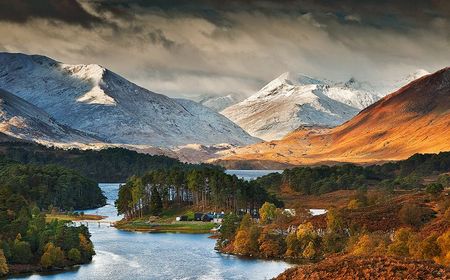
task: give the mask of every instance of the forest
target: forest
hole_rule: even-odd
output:
[[[44,165],[22,164],[11,161],[4,158],[0,158],[0,205],[6,209],[21,210],[16,208],[25,205],[35,204],[40,209],[48,209],[49,206],[57,208],[60,210],[71,210],[75,209],[79,210],[99,207],[105,205],[106,199],[101,190],[95,182],[80,175],[75,171],[55,165]]]
[[[253,213],[266,201],[272,202],[281,207],[282,203],[274,195],[270,195],[267,191],[254,181],[246,181],[225,173],[222,169],[203,165],[187,165],[183,167],[155,170],[148,172],[142,176],[133,176],[119,189],[119,196],[116,204],[119,214],[124,214],[127,219],[149,215],[158,215],[162,210],[175,206],[190,206],[203,211],[213,211],[217,212],[230,210],[237,213],[241,208]]]
[[[71,149],[67,150],[39,145],[32,143],[20,143],[4,142],[0,144],[0,154],[9,159],[22,163],[29,164],[55,164],[78,171],[82,175],[98,183],[115,182],[124,182],[133,175],[141,175],[150,170],[162,168],[167,168],[183,164],[175,159],[166,156],[150,155],[140,153],[122,148],[111,148],[99,150],[87,150]]]
[[[243,215],[230,214],[225,217],[217,243],[217,249],[222,252],[251,257],[284,259],[300,263],[318,262],[327,258],[352,256],[361,259],[380,256],[385,257],[394,262],[400,259],[412,267],[419,261],[429,262],[450,267],[450,152],[437,154],[415,155],[403,161],[365,167],[348,164],[336,166],[302,167],[286,170],[281,174],[273,173],[254,180],[272,192],[280,192],[283,184],[289,187],[291,195],[301,193],[288,207],[293,207],[293,211],[287,211],[271,203],[264,203],[259,210],[259,219],[247,214]],[[312,216],[304,204],[307,200],[318,201],[325,197],[338,206],[329,206],[325,215]]]
[[[421,181],[423,177],[439,173],[450,171],[450,152],[442,152],[438,154],[417,154],[405,160],[378,165],[364,166],[360,166],[352,164],[347,164],[331,166],[305,167],[299,167],[285,170],[282,174],[273,173],[257,179],[260,184],[272,191],[279,191],[279,187],[284,184],[288,185],[293,191],[299,192],[305,194],[322,194],[338,190],[343,190],[356,189],[373,185],[377,185],[392,189],[397,188],[408,189],[421,187]]]
[[[1,157],[0,162],[0,277],[7,274],[58,269],[68,266],[90,262],[95,253],[88,229],[84,226],[75,227],[63,221],[54,220],[46,223],[46,212],[55,211],[92,208],[105,205],[105,198],[96,183],[71,170],[53,165],[40,165],[22,164]]]

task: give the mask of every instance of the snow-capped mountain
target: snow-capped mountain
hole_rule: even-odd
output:
[[[248,134],[240,127],[214,111],[194,102],[173,99],[166,96],[149,91],[98,65],[72,65],[61,63],[44,56],[4,53],[0,53],[0,87],[16,95],[46,112],[56,121],[67,126],[96,136],[112,143],[147,145],[158,147],[171,147],[195,143],[209,145],[224,143],[239,145],[254,143],[259,140]]]
[[[199,102],[201,104],[217,112],[219,112],[243,100],[243,99],[238,97],[234,95],[228,94],[230,95],[222,96],[210,96],[202,98]]]
[[[362,110],[388,94],[429,73],[424,70],[420,69],[401,79],[392,81],[381,81],[376,83],[358,80],[351,78],[345,82],[335,82],[330,80],[314,78],[304,75],[286,72],[263,87],[260,91],[241,102],[224,109],[221,113],[239,125],[252,135],[268,141],[279,139],[301,126],[337,126],[347,121]]]
[[[220,112],[239,125],[252,135],[267,140],[279,139],[288,133],[303,125],[324,126],[335,126],[341,124],[356,115],[361,110],[381,98],[370,90],[364,89],[363,84],[352,79],[345,83],[337,83],[322,79],[318,79],[302,75],[293,75],[289,73],[285,73],[268,84],[255,94],[241,102]]]
[[[4,90],[0,89],[0,131],[5,134],[19,139],[30,140],[42,143],[51,141],[61,143],[73,143],[86,142],[93,143],[100,142],[101,140],[81,132],[60,124],[50,117],[47,113],[22,99]]]

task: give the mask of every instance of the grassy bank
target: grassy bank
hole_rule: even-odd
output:
[[[116,223],[115,227],[122,230],[135,231],[145,232],[164,233],[209,233],[211,229],[217,226],[213,223],[207,222],[197,222],[193,221],[185,222],[157,222],[151,223],[147,221],[139,220],[135,220],[131,221],[121,221]]]
[[[77,215],[71,215],[63,213],[53,213],[51,214],[46,214],[46,222],[49,222],[55,219],[58,220],[72,221],[89,220],[93,220],[95,221],[104,219],[106,216],[97,215],[93,214]]]

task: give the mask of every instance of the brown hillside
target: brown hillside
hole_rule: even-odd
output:
[[[414,260],[410,259],[393,257],[362,257],[347,256],[343,257],[336,257],[328,258],[316,264],[309,265],[305,265],[289,269],[277,277],[276,280],[282,280],[331,279],[335,280],[340,279],[394,279],[398,280],[411,279],[450,279],[450,269],[436,264],[431,261]]]
[[[344,124],[333,129],[315,128],[302,128],[290,134],[281,140],[252,145],[238,149],[230,156],[219,160],[223,165],[238,167],[244,162],[247,166],[260,161],[264,161],[266,166],[272,164],[298,165],[343,162],[370,163],[404,159],[416,153],[433,153],[450,150],[450,68],[445,68],[437,72],[414,81],[365,109],[352,119]]]

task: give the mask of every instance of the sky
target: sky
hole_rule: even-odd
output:
[[[276,1],[262,0],[156,0],[152,1],[134,0],[27,0],[0,0],[0,51],[45,55],[62,62],[73,64],[99,64],[152,91],[175,97],[197,98],[204,95],[228,95],[249,96],[274,78],[287,71],[344,82],[352,77],[370,82],[397,80],[418,69],[424,69],[431,72],[450,65],[450,1],[440,0],[407,1],[329,0],[280,0]]]

